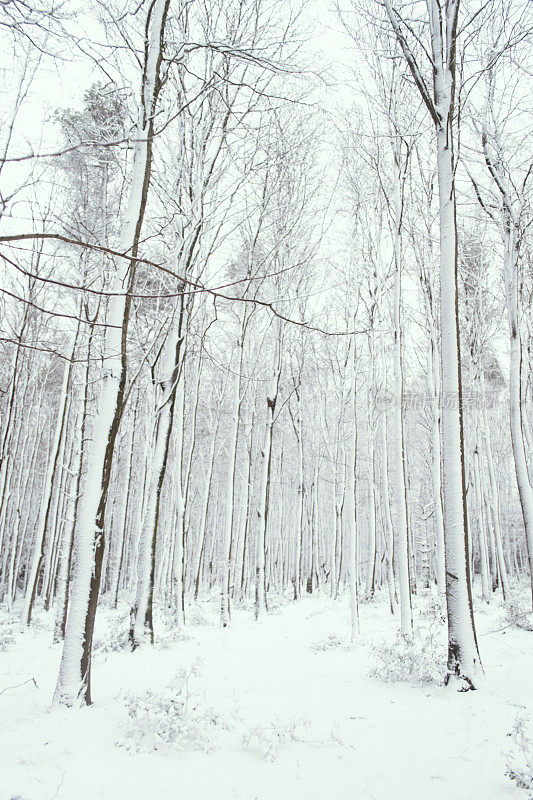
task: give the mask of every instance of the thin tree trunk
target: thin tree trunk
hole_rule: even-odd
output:
[[[278,331],[273,374],[267,392],[266,400],[267,412],[261,456],[261,477],[257,509],[257,525],[255,569],[255,595],[254,614],[256,621],[266,610],[265,583],[265,553],[269,498],[269,490],[272,450],[272,444],[276,405],[278,396],[282,362],[283,325],[280,319],[278,326]]]
[[[355,337],[352,337],[348,357],[348,377],[349,383],[347,432],[346,439],[346,500],[345,504],[346,522],[346,530],[348,538],[348,576],[350,597],[351,638],[353,642],[360,630],[359,621],[357,575],[357,526],[356,503],[356,470],[357,446],[356,395],[356,364]]]
[[[106,329],[104,347],[107,358],[104,362],[102,388],[98,406],[88,467],[90,482],[86,485],[80,509],[80,522],[75,541],[75,567],[71,588],[71,601],[58,680],[53,701],[69,706],[91,704],[90,668],[95,617],[100,587],[104,545],[104,522],[115,443],[123,408],[126,385],[127,357],[126,348],[135,262],[128,257],[118,259],[108,317],[109,325]],[[147,17],[145,62],[141,90],[141,111],[137,128],[132,170],[132,181],[126,215],[118,250],[135,260],[137,256],[150,181],[155,112],[161,84],[160,75],[163,41],[169,0],[153,0]]]

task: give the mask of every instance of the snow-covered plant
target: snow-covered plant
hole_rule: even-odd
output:
[[[9,625],[5,625],[0,628],[0,651],[4,651],[8,649],[14,642],[14,637],[13,626]]]
[[[380,599],[378,593],[364,590],[359,597],[359,605],[366,605],[378,603]]]
[[[510,593],[507,598],[505,604],[505,621],[509,626],[529,631],[533,631],[533,613],[530,607],[530,599],[525,592],[514,591]]]
[[[194,626],[205,626],[214,624],[214,622],[198,605],[194,605],[196,606],[191,607],[188,613],[187,617],[187,621],[189,625]]]
[[[158,691],[148,690],[140,694],[130,694],[126,696],[125,703],[130,723],[123,739],[117,743],[133,752],[146,752],[163,749],[212,751],[215,747],[214,732],[212,728],[225,729],[229,727],[227,722],[211,708],[207,706],[201,693],[191,688],[191,678],[198,676],[196,664],[189,671],[183,670],[179,671],[167,686]]]
[[[182,628],[167,629],[166,627],[161,627],[156,632],[154,646],[158,649],[163,650],[167,649],[177,642],[183,642],[190,641],[192,637]]]
[[[53,620],[51,615],[47,612],[46,612],[41,604],[35,603],[31,619],[30,627],[34,633],[45,632],[51,631],[50,630]]]
[[[338,648],[342,646],[341,640],[334,634],[330,634],[330,635],[322,639],[320,639],[311,644],[311,649],[315,652],[325,651]]]
[[[272,593],[268,598],[268,611],[270,615],[279,613],[282,609],[284,604],[284,599],[281,595]]]
[[[129,637],[129,628],[130,624],[129,615],[127,608],[118,610],[102,608],[99,620],[99,624],[96,628],[93,645],[93,651],[98,654],[106,654],[125,650],[130,648]]]
[[[511,748],[507,754],[507,764],[506,775],[520,788],[526,791],[529,800],[533,800],[533,739],[531,736],[531,728],[529,716],[519,714],[516,719],[512,731],[507,735],[511,738],[512,744]]]
[[[446,608],[444,600],[434,593],[432,593],[427,596],[425,605],[422,606],[420,613],[421,617],[444,623],[446,620]]]
[[[184,627],[176,623],[176,617],[174,611],[163,605],[156,606],[157,626],[155,633],[155,646],[159,649],[167,649],[176,642],[190,641],[192,637],[187,632]],[[190,624],[190,618],[186,619]]]
[[[0,651],[5,651],[14,643],[15,621],[14,615],[8,612],[7,610],[0,607]]]
[[[406,638],[398,634],[392,643],[383,642],[372,646],[372,652],[374,659],[369,675],[388,682],[407,682],[416,686],[432,683],[441,683],[445,669],[445,663],[444,652],[434,630],[416,629],[413,638]]]
[[[259,725],[250,728],[243,736],[243,748],[248,749],[251,743],[255,740],[259,748],[262,758],[266,761],[271,762],[275,761],[278,755],[280,747],[287,743],[301,741],[303,740],[302,735],[305,729],[309,728],[310,724],[309,720],[300,718],[286,719],[285,720],[275,717],[271,723],[264,727]]]

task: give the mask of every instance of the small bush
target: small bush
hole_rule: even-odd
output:
[[[130,621],[128,609],[108,609],[102,607],[99,619],[100,625],[98,625],[95,634],[93,645],[93,651],[99,655],[106,655],[110,653],[130,649],[129,634]]]
[[[187,623],[192,626],[205,626],[214,625],[213,621],[199,606],[194,606],[189,609],[187,616]]]
[[[533,613],[530,606],[530,598],[525,592],[514,592],[508,595],[505,604],[505,621],[509,626],[528,631],[533,631]]]
[[[314,652],[318,652],[330,650],[342,647],[342,643],[340,639],[334,634],[330,634],[330,635],[311,644],[311,648]]]
[[[54,620],[54,615],[45,611],[43,605],[39,602],[36,601],[32,611],[30,627],[33,633],[46,633],[51,631]]]
[[[181,623],[176,620],[175,612],[166,605],[161,604],[154,607],[155,633],[155,646],[159,649],[167,649],[174,643],[188,641],[192,638],[187,632]],[[189,621],[187,616],[187,623]]]
[[[182,669],[162,691],[149,690],[141,694],[130,694],[126,696],[126,708],[131,724],[127,730],[124,739],[117,743],[133,752],[147,752],[163,749],[211,751],[215,746],[212,729],[216,726],[220,729],[227,729],[228,725],[214,710],[206,705],[200,693],[191,689],[190,685],[191,679],[197,675],[196,666],[188,672]]]
[[[447,617],[445,601],[435,594],[432,593],[427,596],[427,600],[424,606],[422,606],[420,613],[421,617],[441,623],[446,622]]]
[[[274,615],[280,613],[284,607],[285,603],[284,597],[278,594],[270,593],[267,597],[267,607],[269,614]]]
[[[11,624],[12,625],[4,624],[0,629],[0,651],[6,651],[13,645],[15,641],[14,630],[15,626]]]
[[[154,644],[157,649],[167,649],[177,642],[185,642],[189,641],[193,638],[181,628],[170,629],[160,628],[155,633],[155,640]]]
[[[8,650],[15,643],[15,633],[17,625],[17,620],[14,612],[1,607],[0,608],[0,652]]]
[[[529,719],[526,715],[517,715],[513,729],[508,735],[511,739],[513,745],[507,755],[507,764],[506,775],[520,788],[526,791],[529,800],[533,800],[533,740],[530,736],[528,731]]]
[[[250,729],[243,737],[243,748],[247,750],[253,740],[258,746],[262,757],[265,761],[274,762],[278,755],[280,747],[285,744],[292,742],[305,741],[302,737],[303,731],[308,728],[310,724],[308,720],[304,719],[296,719],[282,720],[276,717],[267,727],[256,726]]]
[[[359,604],[362,606],[366,605],[375,604],[379,602],[381,598],[378,592],[374,591],[374,592],[371,591],[369,592],[365,590],[359,595]]]
[[[416,629],[411,640],[398,634],[392,643],[381,643],[373,646],[372,651],[375,661],[369,672],[369,676],[378,678],[387,682],[408,682],[415,686],[442,682],[446,664],[442,647],[436,639],[435,632]]]

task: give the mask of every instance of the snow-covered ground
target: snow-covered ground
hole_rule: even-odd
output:
[[[231,627],[222,630],[217,624],[217,600],[196,604],[184,635],[172,638],[168,628],[160,631],[161,643],[133,652],[109,649],[120,644],[126,615],[102,608],[93,671],[93,706],[80,711],[50,707],[62,647],[50,645],[52,618],[40,611],[30,631],[21,631],[17,623],[4,630],[4,649],[0,654],[0,800],[122,800],[182,798],[186,800],[322,800],[329,797],[356,800],[516,800],[527,797],[505,774],[510,731],[518,715],[533,704],[533,633],[506,626],[501,606],[478,606],[476,618],[487,683],[481,690],[461,694],[433,683],[388,682],[369,673],[380,661],[378,650],[393,641],[398,620],[391,619],[384,599],[360,606],[362,638],[350,647],[347,600],[317,595],[281,605],[262,621],[254,623],[249,607],[235,610]],[[416,621],[425,644],[424,662],[431,667],[434,651],[441,657],[444,626],[437,621],[429,598],[420,599]]]

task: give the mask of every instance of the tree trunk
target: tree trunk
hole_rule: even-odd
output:
[[[123,410],[127,364],[126,344],[134,276],[134,263],[129,257],[118,259],[108,317],[108,325],[105,332],[102,388],[94,424],[93,439],[88,462],[88,474],[80,509],[80,522],[75,541],[75,568],[71,586],[71,601],[58,680],[53,701],[71,706],[91,703],[90,669],[95,616],[99,593],[105,541],[104,536],[105,513],[116,437]],[[136,131],[130,194],[118,251],[136,259],[150,182],[155,111],[161,86],[159,73],[162,60],[163,39],[169,0],[153,0],[148,13],[146,32],[146,49],[141,91],[141,111]]]

